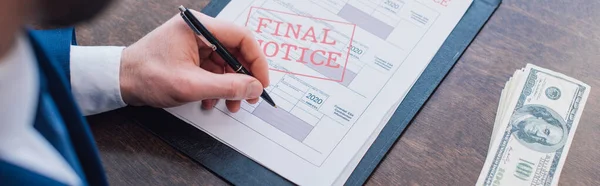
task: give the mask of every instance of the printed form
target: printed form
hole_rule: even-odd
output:
[[[471,0],[255,0],[232,0],[217,17],[243,25],[253,32],[269,62],[271,85],[266,89],[279,108],[274,108],[262,100],[255,104],[242,103],[242,109],[236,113],[228,112],[223,101],[210,111],[202,110],[199,102],[166,109],[170,113],[204,131],[243,154],[298,185],[343,185],[397,107],[471,4]]]

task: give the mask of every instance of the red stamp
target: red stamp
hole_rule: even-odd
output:
[[[331,20],[267,9],[259,7],[251,7],[249,11],[247,20],[245,26],[254,32],[262,50],[269,62],[270,70],[320,79],[342,82],[344,78],[356,25],[350,23],[339,21]],[[303,68],[305,66],[310,68]]]
[[[452,1],[450,0],[433,0],[434,2],[435,3],[436,3],[445,7],[449,6],[447,5]]]

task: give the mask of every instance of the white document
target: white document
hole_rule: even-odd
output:
[[[242,109],[236,113],[228,112],[222,100],[215,109],[208,111],[201,110],[200,103],[193,103],[165,110],[204,131],[252,159],[298,185],[343,185],[397,107],[471,4],[471,0],[232,0],[217,17],[243,25],[254,33],[269,61],[271,86],[266,89],[279,108],[274,108],[262,100],[254,105],[242,103]]]

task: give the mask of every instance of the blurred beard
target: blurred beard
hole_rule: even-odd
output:
[[[59,27],[72,26],[79,23],[91,20],[110,4],[111,0],[36,0],[39,1],[39,6],[38,23],[44,26],[55,27]]]

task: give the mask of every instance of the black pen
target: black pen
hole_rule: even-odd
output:
[[[253,76],[252,73],[245,69],[239,61],[229,52],[226,49],[200,22],[188,9],[183,6],[179,6],[180,14],[184,20],[191,28],[200,38],[203,42],[211,47],[236,73],[244,74],[248,75]],[[267,93],[263,88],[261,96],[265,101],[274,107],[277,108],[271,97]],[[208,41],[205,41],[202,39],[206,39]]]

